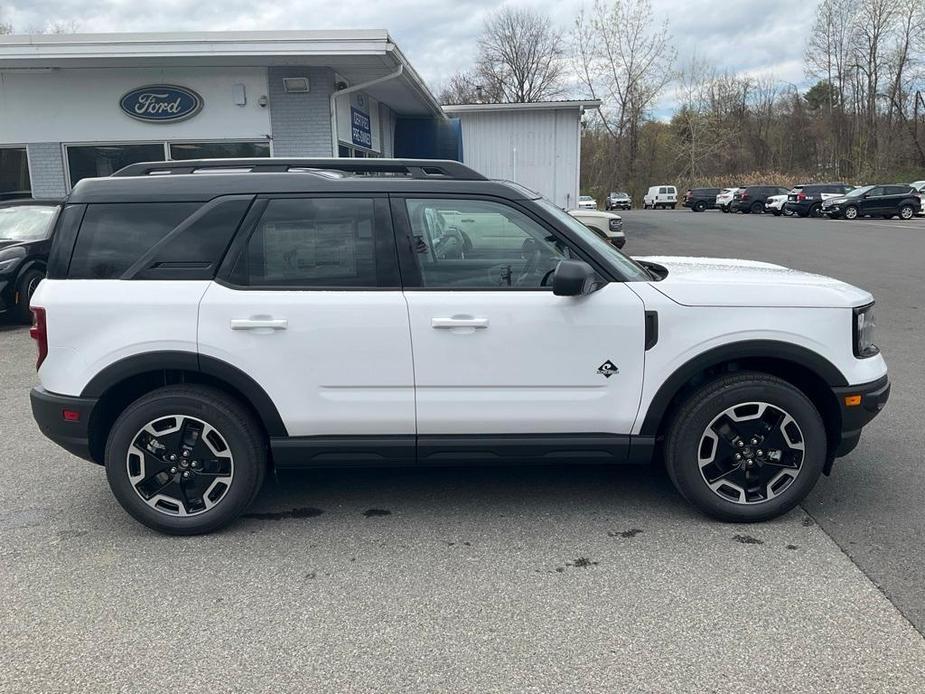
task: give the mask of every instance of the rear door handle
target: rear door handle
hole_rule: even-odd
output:
[[[289,322],[285,319],[231,319],[230,324],[232,330],[256,330],[260,329],[279,330],[286,330]]]
[[[462,317],[450,317],[448,318],[432,318],[432,328],[437,329],[467,328],[486,329],[490,321],[486,318]]]

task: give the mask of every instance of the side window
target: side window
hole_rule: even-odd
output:
[[[87,207],[70,262],[68,277],[72,279],[117,279],[167,234],[198,209],[202,203],[115,203],[111,204],[92,204]]]
[[[904,195],[911,194],[913,190],[910,186],[891,186],[886,188],[886,194],[891,195]]]
[[[875,187],[867,192],[867,197],[874,197],[881,196],[885,195],[885,191],[884,187]]]
[[[660,187],[659,190],[659,194],[667,194],[668,192],[668,188],[666,187]]]
[[[421,276],[421,286],[427,288],[507,289],[512,288],[534,289],[544,287],[551,288],[551,275],[559,261],[569,257],[567,247],[547,230],[522,212],[506,205],[490,201],[458,199],[408,199],[407,209],[414,238],[414,249]]]
[[[235,264],[231,277],[234,284],[257,287],[327,287],[373,288],[379,285],[377,270],[375,201],[370,198],[344,198],[299,198],[270,200],[262,216]]]

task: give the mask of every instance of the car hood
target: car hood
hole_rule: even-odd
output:
[[[661,265],[669,271],[666,278],[651,285],[679,304],[691,306],[839,307],[852,307],[868,304],[874,300],[869,292],[833,278],[804,272],[765,262],[731,259],[651,256],[635,258],[639,261]]]
[[[622,219],[619,215],[609,212],[596,210],[580,209],[574,209],[567,212],[574,217],[608,219]]]

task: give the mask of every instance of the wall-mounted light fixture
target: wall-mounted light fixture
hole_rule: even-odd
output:
[[[288,93],[308,93],[310,90],[310,85],[307,77],[283,77],[283,83],[284,91]]]

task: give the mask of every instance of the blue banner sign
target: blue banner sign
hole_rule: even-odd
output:
[[[166,123],[181,121],[196,115],[203,108],[203,99],[198,93],[188,88],[172,85],[148,85],[133,90],[125,94],[120,101],[121,110],[131,117],[145,122]]]
[[[369,115],[351,106],[351,135],[353,144],[372,150],[371,127],[371,123]]]

